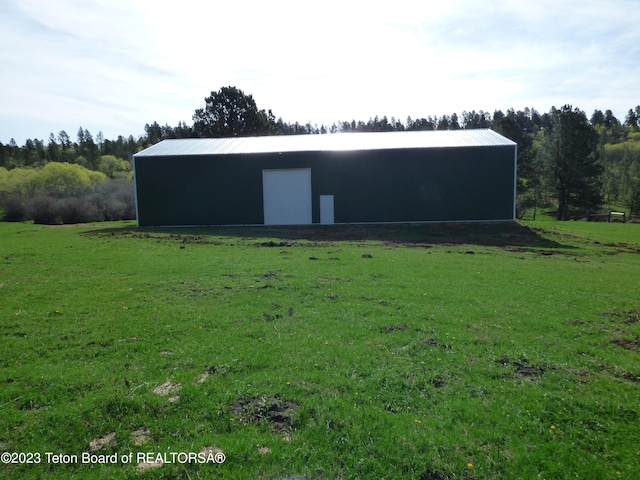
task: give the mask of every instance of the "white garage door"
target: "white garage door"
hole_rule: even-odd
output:
[[[308,224],[312,223],[312,214],[311,169],[272,169],[263,171],[263,187],[264,225],[285,225]]]

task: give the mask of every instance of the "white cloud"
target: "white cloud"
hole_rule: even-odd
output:
[[[10,0],[0,3],[0,83],[0,141],[44,138],[65,128],[72,136],[80,125],[95,134],[102,129],[106,138],[142,133],[144,124],[154,121],[174,125],[181,120],[190,122],[194,109],[204,106],[204,97],[223,86],[234,85],[253,95],[260,108],[268,108],[288,122],[330,123],[341,120],[365,120],[378,114],[401,119],[466,111],[532,107],[544,112],[568,102],[590,113],[594,108],[611,109],[622,119],[628,109],[640,103],[637,81],[640,63],[637,29],[640,11],[628,0],[582,0],[522,2],[518,0],[423,2],[399,0],[392,2],[327,0],[313,3],[294,1],[254,1],[218,2],[187,0],[178,3],[154,0],[64,0],[57,2]]]

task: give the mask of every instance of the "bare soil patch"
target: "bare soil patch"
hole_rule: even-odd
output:
[[[631,325],[637,323],[640,319],[640,311],[636,309],[624,310],[615,310],[610,312],[605,312],[601,314],[603,317],[615,319],[621,321],[626,324]]]
[[[91,452],[97,451],[106,446],[108,447],[112,447],[116,445],[116,436],[115,432],[111,432],[101,437],[96,438],[90,441],[89,448]]]
[[[294,243],[290,241],[287,242],[283,241],[280,242],[268,241],[266,242],[259,242],[254,244],[254,246],[261,247],[291,247]]]
[[[391,325],[382,327],[381,329],[381,333],[391,333],[395,331],[403,331],[407,329],[407,326],[403,324],[394,324],[396,325]]]
[[[436,470],[429,468],[420,476],[420,480],[448,480],[452,477]]]
[[[632,350],[640,348],[640,337],[637,337],[633,340],[622,338],[615,338],[611,340],[611,343],[615,344],[623,348],[628,350]]]
[[[478,245],[506,247],[511,246],[523,246],[552,249],[565,246],[544,236],[548,233],[541,229],[528,227],[515,222],[491,223],[468,223],[433,223],[378,225],[354,225],[270,227],[266,226],[254,227],[167,228],[159,229],[140,229],[135,227],[99,229],[84,233],[106,238],[125,238],[175,242],[183,246],[187,244],[203,244],[220,245],[226,243],[219,238],[225,236],[253,240],[253,246],[260,247],[286,249],[297,246],[303,241],[305,247],[326,247],[332,242],[346,241],[351,242],[380,241],[389,246],[428,248],[438,245]]]
[[[270,453],[272,453],[272,449],[263,446],[257,448],[258,453],[262,455],[266,455]]]
[[[207,458],[211,456],[215,456],[215,454],[224,453],[223,450],[215,446],[206,446],[201,449],[198,453],[200,456]]]
[[[158,386],[153,389],[153,393],[163,396],[167,396],[170,394],[179,392],[181,388],[181,384],[174,384],[170,381],[168,381]]]
[[[559,255],[570,256],[581,256],[578,253],[564,250],[559,250],[541,249],[529,247],[504,247],[504,250],[513,253],[533,253],[542,256],[555,256]]]
[[[515,376],[530,380],[534,380],[541,376],[545,373],[546,367],[535,363],[530,363],[528,359],[523,359],[513,360],[506,356],[495,360],[495,363],[513,368]]]
[[[138,429],[131,433],[131,437],[134,445],[138,446],[142,445],[151,439],[151,434],[150,430],[144,427]]]
[[[213,376],[218,375],[222,376],[228,373],[230,369],[229,365],[223,364],[225,365],[215,365],[207,367],[206,371],[198,375],[196,380],[196,384],[201,384],[205,382],[209,377]]]
[[[148,462],[144,461],[139,463],[136,467],[136,471],[140,472],[144,472],[148,470],[156,469],[162,467],[164,462],[159,458],[155,458],[153,462]]]
[[[185,233],[172,233],[168,235],[143,231],[135,228],[119,229],[99,230],[86,233],[86,235],[94,235],[107,238],[120,238],[143,239],[151,239],[159,241],[171,241],[183,244],[221,244],[222,242],[214,240],[205,235],[201,235]]]
[[[299,405],[292,401],[282,399],[277,395],[268,397],[251,397],[239,399],[231,405],[232,413],[236,418],[245,423],[257,423],[262,421],[266,421],[274,431],[283,434],[287,434],[295,428],[295,413],[298,409]]]
[[[612,242],[602,243],[594,240],[593,244],[599,246],[606,247],[614,249],[612,253],[614,254],[623,253],[640,253],[640,249],[638,249],[638,245],[635,245],[622,242]]]
[[[448,350],[452,349],[452,346],[448,344],[440,342],[437,340],[433,338],[425,338],[419,342],[424,345],[429,345],[435,347],[444,348],[442,349]]]

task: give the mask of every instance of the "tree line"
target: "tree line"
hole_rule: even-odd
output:
[[[12,140],[6,145],[0,144],[0,206],[7,212],[6,200],[8,193],[16,195],[16,169],[41,169],[53,162],[79,166],[89,171],[100,172],[108,179],[132,178],[130,160],[133,154],[164,139],[272,135],[329,134],[344,132],[378,132],[491,128],[518,144],[517,210],[520,216],[533,209],[534,213],[540,209],[552,210],[559,221],[579,217],[587,211],[596,211],[606,205],[626,209],[631,216],[640,213],[640,106],[630,109],[622,122],[610,111],[595,110],[589,119],[583,110],[567,105],[543,113],[530,109],[487,112],[465,111],[437,117],[408,118],[404,121],[384,116],[361,120],[340,121],[329,126],[312,124],[288,123],[274,115],[271,110],[259,109],[252,96],[235,87],[224,87],[205,98],[205,107],[194,111],[192,126],[180,121],[177,126],[161,125],[155,121],[144,126],[144,134],[136,138],[132,135],[111,140],[105,139],[100,131],[95,137],[80,126],[75,141],[63,130],[56,135],[51,133],[46,144],[42,140],[28,139],[22,147]],[[54,196],[58,198],[71,195],[57,192]]]
[[[131,136],[126,140],[120,137],[115,141],[103,140],[99,133],[96,142],[88,130],[81,127],[78,132],[76,141],[72,141],[67,132],[61,131],[56,138],[52,133],[46,146],[41,140],[27,140],[24,146],[18,147],[13,140],[7,145],[0,144],[0,216],[3,220],[12,221],[32,220],[37,223],[54,224],[109,220],[135,219],[135,198],[133,188],[130,156],[139,149],[137,141]]]

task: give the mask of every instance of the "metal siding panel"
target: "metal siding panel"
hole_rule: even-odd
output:
[[[517,217],[517,144],[514,148],[514,152],[513,175],[513,210],[512,208],[513,214],[512,218],[514,221]]]
[[[132,159],[133,176],[134,184],[134,197],[136,217],[136,224],[139,228],[140,224],[140,217],[138,197],[138,177],[136,173],[136,160],[133,156]]]
[[[244,168],[246,159],[236,156],[233,160],[225,159],[195,159],[191,157],[174,157],[152,158],[141,157],[136,159],[139,220],[141,226],[216,225],[229,224],[262,224],[261,170],[257,168]]]
[[[512,147],[496,149],[475,148],[365,152],[348,152],[349,161],[333,161],[328,168],[314,168],[314,182],[323,185],[323,192],[335,194],[335,219],[336,223],[496,220],[511,219],[512,204],[513,166]]]

